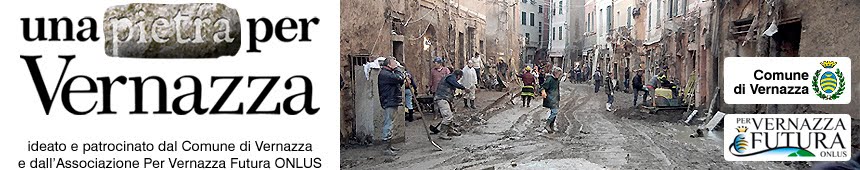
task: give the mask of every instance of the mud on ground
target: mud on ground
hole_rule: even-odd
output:
[[[690,137],[700,122],[687,125],[681,121],[687,117],[681,112],[660,112],[656,114],[642,113],[632,107],[632,94],[616,92],[615,112],[605,111],[606,94],[602,91],[594,94],[593,86],[585,84],[573,84],[565,82],[561,87],[560,111],[557,120],[557,133],[549,134],[542,131],[548,109],[540,107],[542,100],[532,100],[532,107],[521,107],[519,98],[515,96],[512,104],[504,92],[480,92],[478,102],[479,110],[459,109],[457,115],[464,134],[449,141],[440,140],[433,134],[433,139],[446,150],[438,152],[427,140],[420,122],[407,122],[407,143],[396,146],[403,149],[398,156],[382,156],[383,146],[352,146],[341,151],[341,168],[348,169],[795,169],[799,167],[773,162],[726,162],[722,153],[722,132],[710,132],[699,138]],[[437,121],[426,115],[428,123]],[[456,108],[462,108],[462,103],[455,103]]]

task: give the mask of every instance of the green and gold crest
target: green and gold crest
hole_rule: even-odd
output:
[[[816,95],[821,98],[825,100],[832,100],[837,99],[844,93],[845,87],[845,79],[841,70],[835,67],[838,62],[832,61],[824,61],[820,63],[823,68],[816,71],[813,77],[812,82],[812,88]]]

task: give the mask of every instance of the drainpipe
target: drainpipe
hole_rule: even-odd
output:
[[[723,18],[723,10],[724,0],[716,0],[711,23],[711,30],[713,31],[711,41],[711,50],[712,54],[711,58],[713,65],[712,70],[712,77],[713,83],[712,87],[707,87],[710,89],[715,89],[716,86],[719,86],[720,68],[721,51],[721,46],[720,39],[722,31],[720,24]],[[721,105],[717,104],[714,110],[719,110]],[[718,97],[716,96],[710,96],[713,97]]]

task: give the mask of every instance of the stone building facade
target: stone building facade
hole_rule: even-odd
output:
[[[488,71],[492,70],[499,59],[509,62],[510,68],[519,68],[520,41],[517,34],[519,15],[518,0],[469,1],[425,0],[368,0],[364,1],[341,1],[341,60],[340,64],[342,85],[341,92],[341,142],[352,140],[362,142],[378,141],[382,110],[379,106],[375,83],[375,69],[364,69],[365,64],[379,57],[392,56],[402,63],[413,76],[420,95],[424,95],[428,90],[432,60],[437,56],[445,59],[446,66],[459,69],[476,53],[481,54]],[[403,114],[395,114],[395,132],[404,126]],[[395,134],[395,141],[400,141],[404,138],[401,131]]]

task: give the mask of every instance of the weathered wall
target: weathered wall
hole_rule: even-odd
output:
[[[386,56],[394,56],[395,42],[402,42],[403,56],[395,56],[413,76],[420,96],[426,94],[430,75],[431,63],[434,57],[443,57],[446,61],[446,66],[458,69],[476,52],[487,55],[483,60],[491,66],[499,56],[516,61],[519,60],[519,48],[515,40],[508,38],[515,36],[516,31],[510,22],[519,19],[514,15],[510,15],[511,6],[498,7],[497,2],[479,1],[415,0],[369,0],[365,1],[341,1],[341,74],[344,86],[341,91],[341,141],[346,141],[352,138],[363,142],[368,137],[378,137],[381,111],[373,102],[379,101],[373,94],[363,95],[374,88],[356,80],[364,81],[363,71],[353,72],[353,65],[362,65],[365,61],[353,63],[351,55],[365,56],[369,59]],[[402,123],[403,115],[399,114],[394,118],[402,122],[395,121],[395,132]],[[468,28],[474,28],[473,40],[468,42]],[[462,45],[458,41],[458,35],[461,31],[465,37]],[[506,19],[507,23],[498,22],[499,17]],[[492,21],[487,22],[487,16],[492,16]],[[425,49],[425,38],[430,47]],[[458,51],[460,46],[464,47],[462,52]],[[511,67],[517,67],[515,62]]]
[[[850,57],[852,61],[852,67],[857,69],[860,64],[858,55],[860,50],[857,46],[860,42],[860,32],[853,29],[860,27],[860,19],[860,3],[853,0],[826,0],[814,1],[792,0],[782,0],[783,8],[779,14],[782,19],[797,17],[801,19],[802,28],[799,46],[799,57],[837,56]],[[762,50],[757,47],[758,42],[749,42],[741,47],[742,42],[731,36],[729,29],[732,25],[732,21],[754,16],[758,13],[761,17],[767,14],[768,9],[760,9],[759,1],[727,1],[720,25],[722,33],[721,38],[722,58],[734,56],[756,56]],[[853,88],[851,103],[846,105],[778,105],[780,112],[787,112],[791,113],[804,112],[844,113],[851,114],[854,119],[860,118],[860,98],[858,88]],[[722,102],[722,109],[730,112],[747,113],[762,112],[766,106],[758,105],[729,105]],[[851,73],[854,87],[858,87],[859,80],[857,75],[860,71],[855,70]],[[765,26],[759,25],[756,29],[758,34],[765,29]],[[720,68],[722,73],[722,62],[720,62]],[[722,85],[722,79],[719,84]]]
[[[851,104],[845,105],[815,105],[811,106],[812,109],[830,113],[850,113],[855,118],[860,118],[860,77],[857,76],[860,72],[860,48],[857,47],[860,42],[860,31],[855,30],[860,27],[860,2],[853,0],[822,0],[813,2],[797,0],[787,0],[783,16],[794,16],[801,15],[803,25],[799,51],[801,56],[813,57],[818,56],[834,56],[851,57],[853,70],[851,74],[853,88]]]
[[[392,51],[390,28],[391,24],[391,20],[385,20],[388,9],[392,9],[391,4],[387,3],[395,0],[382,0],[348,1],[341,1],[341,17],[340,21],[341,29],[341,41],[340,58],[341,80],[344,81],[344,87],[341,91],[341,141],[345,141],[354,136],[356,123],[355,125],[355,87],[353,87],[353,74],[357,78],[363,78],[364,73],[354,74],[353,73],[349,55],[360,54],[366,54],[378,56],[383,56],[384,52],[388,52]]]

